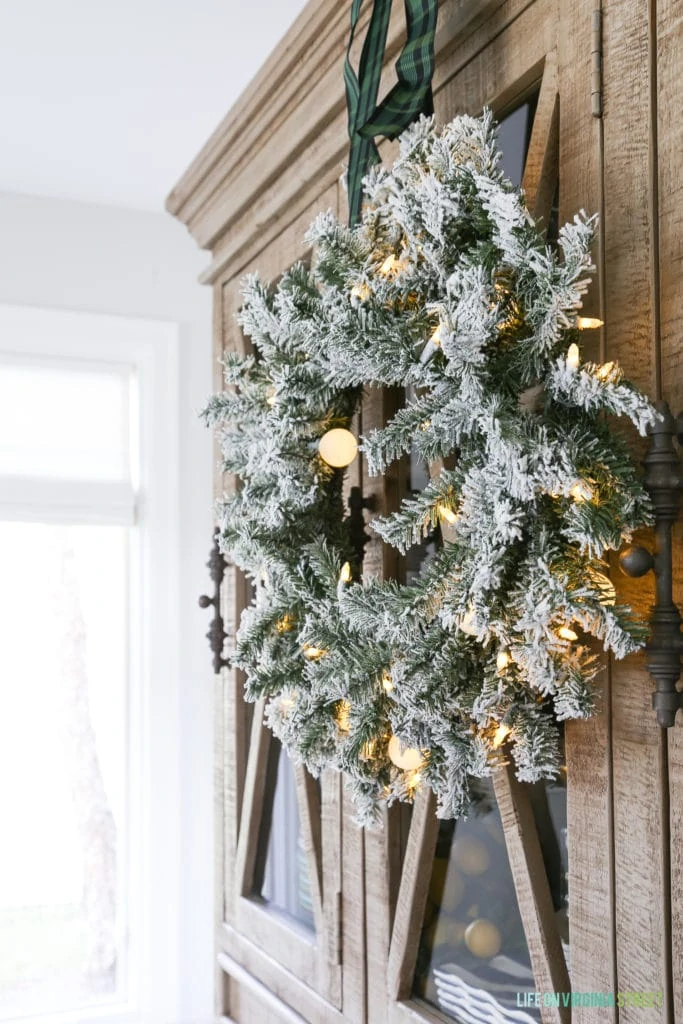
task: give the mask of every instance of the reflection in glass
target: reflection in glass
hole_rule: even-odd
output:
[[[274,784],[271,813],[266,806],[262,828],[262,841],[267,838],[267,851],[262,879],[255,879],[255,890],[270,906],[289,916],[308,929],[314,930],[314,923],[307,858],[302,839],[295,781],[291,759],[274,740],[273,755],[269,768],[271,792]]]
[[[441,822],[416,968],[415,992],[454,1019],[490,1019],[476,1014],[492,1013],[491,1020],[540,1021],[540,1015],[534,1008],[519,1011],[518,993],[535,990],[531,962],[508,857],[500,815],[490,780],[478,780],[474,805],[467,819]],[[567,955],[567,892],[566,791],[564,774],[559,781],[528,786],[551,891],[557,926]]]

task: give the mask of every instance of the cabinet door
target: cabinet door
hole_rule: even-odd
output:
[[[614,1009],[543,1004],[542,993],[614,993],[621,988],[662,990],[668,969],[662,926],[630,907],[627,886],[652,907],[662,904],[661,859],[666,840],[658,813],[664,786],[656,761],[657,745],[647,720],[650,684],[637,658],[625,666],[613,666],[602,676],[602,714],[589,722],[568,724],[565,737],[566,773],[557,785],[521,786],[508,769],[500,770],[482,790],[476,813],[459,822],[437,822],[429,794],[419,794],[409,819],[405,812],[387,814],[384,833],[366,836],[368,923],[368,1017],[370,1024],[457,1020],[573,1022],[616,1019]],[[488,104],[502,121],[500,134],[509,175],[518,174],[532,212],[543,219],[549,233],[581,207],[604,214],[596,254],[599,274],[586,301],[586,313],[608,320],[606,332],[594,332],[595,359],[617,356],[640,384],[650,390],[639,363],[644,354],[630,353],[609,325],[610,311],[620,317],[619,284],[608,277],[620,260],[616,210],[610,221],[612,201],[604,189],[606,128],[592,112],[591,51],[596,48],[593,12],[586,4],[548,0],[500,3],[460,44],[456,40],[438,62],[435,83],[437,116],[443,121],[464,110],[475,114]],[[639,969],[633,940],[616,926],[621,915],[638,920],[647,945],[648,978]],[[647,839],[639,828],[636,841],[626,831],[627,787],[633,787],[643,819],[655,825]],[[627,688],[640,716],[612,699],[616,679]],[[366,483],[382,489],[385,509],[396,498],[392,481]],[[634,860],[636,842],[648,846],[649,864],[638,858],[639,881]],[[626,598],[642,610],[648,596],[631,590]],[[380,421],[387,413],[379,402],[363,416]],[[629,748],[636,762],[630,767],[623,758]],[[615,840],[614,819],[625,829]],[[615,297],[605,311],[605,292]]]
[[[361,835],[349,822],[353,811],[346,805],[339,774],[329,772],[316,781],[302,767],[294,765],[264,723],[263,701],[252,705],[244,702],[242,673],[225,668],[216,682],[216,864],[218,975],[217,1005],[230,1021],[277,1020],[327,1022],[361,1019],[363,964]],[[226,351],[248,352],[249,346],[235,319],[241,300],[241,277],[256,269],[264,280],[275,280],[297,260],[307,256],[301,239],[317,211],[338,207],[337,185],[321,196],[246,267],[215,286],[216,388],[221,388],[219,358]],[[228,566],[221,603],[228,636],[234,636],[242,611],[250,599],[249,584],[235,566]],[[229,492],[237,483],[217,474],[216,497]]]

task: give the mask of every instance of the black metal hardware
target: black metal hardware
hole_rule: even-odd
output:
[[[203,608],[214,607],[214,615],[206,635],[213,655],[213,669],[216,674],[230,663],[222,655],[225,640],[227,635],[224,628],[224,621],[220,613],[220,591],[224,576],[227,563],[219,547],[219,528],[215,527],[213,535],[213,542],[207,566],[210,572],[210,577],[214,584],[214,596],[201,595],[198,600],[199,606]]]
[[[359,569],[362,566],[365,546],[371,538],[365,530],[365,522],[363,514],[364,509],[372,510],[375,506],[373,497],[363,498],[360,486],[354,486],[350,489],[348,504],[350,511],[349,522],[350,538]]]
[[[652,696],[652,705],[656,712],[658,724],[663,728],[671,728],[675,723],[676,712],[683,706],[683,694],[677,690],[676,685],[681,673],[681,654],[683,650],[683,639],[679,609],[673,601],[672,580],[672,529],[677,519],[683,480],[680,456],[674,445],[674,436],[683,444],[683,413],[674,419],[666,402],[659,402],[655,405],[664,418],[650,429],[651,441],[644,461],[645,471],[644,483],[652,499],[655,511],[655,549],[653,554],[641,546],[628,547],[619,557],[622,570],[629,576],[638,577],[653,569],[655,576],[655,603],[650,620],[651,630],[650,639],[646,647],[646,664],[655,681],[656,689]]]

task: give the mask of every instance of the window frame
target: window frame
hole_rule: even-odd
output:
[[[128,848],[124,854],[127,871],[127,990],[125,1002],[39,1015],[6,1018],[5,1024],[160,1024],[179,1020],[180,1008],[181,827],[180,816],[179,610],[180,547],[179,502],[179,327],[176,323],[87,312],[0,304],[0,358],[35,358],[49,363],[129,367],[135,376],[130,395],[138,413],[130,419],[138,436],[130,439],[139,452],[139,464],[133,467],[133,489],[127,484],[0,478],[0,519],[79,523],[119,523],[130,528],[130,557],[128,759]]]

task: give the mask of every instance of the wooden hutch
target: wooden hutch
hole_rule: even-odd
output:
[[[457,966],[463,914],[449,856],[459,823],[437,823],[431,799],[419,794],[412,811],[393,809],[381,831],[359,831],[339,776],[324,777],[320,785],[286,761],[262,723],[263,708],[244,705],[240,674],[224,669],[215,682],[216,1020],[245,1023],[400,1024],[484,1019],[463,1010],[444,978],[444,957]],[[548,219],[555,202],[561,223],[580,208],[600,213],[598,273],[585,311],[606,321],[594,344],[652,396],[660,385],[675,414],[683,405],[683,287],[683,186],[679,167],[683,148],[683,9],[675,0],[445,0],[439,9],[435,103],[439,121],[489,106],[524,141],[525,161],[519,172],[532,210]],[[565,861],[565,913],[558,907],[534,796],[502,770],[495,782],[489,834],[501,833],[510,889],[511,913],[518,915],[529,974],[521,989],[583,993],[661,992],[658,1006],[543,1006],[525,1011],[544,1022],[644,1024],[683,1022],[683,727],[660,731],[649,703],[652,686],[641,656],[608,665],[602,676],[602,715],[565,728],[567,774],[555,844]],[[331,207],[345,218],[345,194],[340,181],[348,151],[342,69],[351,3],[311,0],[257,77],[222,122],[168,198],[167,209],[184,223],[211,260],[202,280],[214,290],[215,386],[221,387],[220,353],[246,346],[235,320],[243,274],[255,269],[271,280],[304,255],[303,233],[317,212]],[[353,481],[384,510],[395,506],[405,482],[395,475],[371,480],[356,463]],[[247,597],[245,582],[229,567],[222,597],[227,628],[233,632]],[[652,580],[629,580],[615,569],[614,580],[624,598],[643,611],[652,603]],[[384,81],[390,83],[405,29],[402,4],[394,4]],[[397,396],[388,393],[365,400],[361,425],[364,432],[390,414]],[[392,554],[371,543],[365,571],[393,574],[399,569]],[[674,580],[681,601],[681,532],[675,539]],[[234,485],[217,475],[216,494]]]

